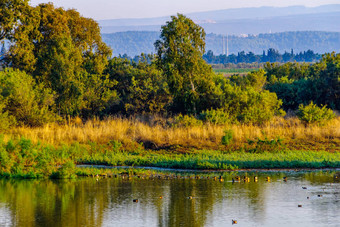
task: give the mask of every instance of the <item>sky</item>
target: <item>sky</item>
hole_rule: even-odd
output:
[[[65,8],[66,9],[73,8],[80,12],[84,17],[88,17],[97,20],[111,19],[128,18],[145,18],[165,16],[173,15],[177,13],[187,13],[234,8],[252,7],[271,6],[280,7],[296,5],[303,5],[308,7],[312,7],[329,4],[340,4],[340,0],[31,0],[30,3],[34,6],[41,3],[53,2],[56,6]]]

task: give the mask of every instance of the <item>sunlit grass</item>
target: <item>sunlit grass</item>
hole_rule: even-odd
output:
[[[157,119],[160,123],[156,124],[135,119],[111,118],[101,121],[96,119],[90,120],[84,123],[74,120],[61,124],[48,124],[42,127],[35,128],[25,127],[18,127],[13,129],[5,134],[5,141],[12,139],[18,138],[22,136],[29,139],[34,143],[39,142],[56,146],[63,144],[71,144],[76,142],[82,144],[87,143],[90,141],[99,144],[104,144],[114,140],[121,142],[126,146],[137,143],[143,143],[147,146],[151,144],[156,148],[160,148],[172,146],[179,146],[187,148],[210,149],[226,149],[221,144],[221,139],[226,129],[232,130],[233,134],[232,146],[239,148],[245,145],[249,139],[263,138],[272,139],[281,138],[286,146],[293,149],[326,150],[333,151],[340,150],[340,117],[336,118],[324,126],[312,125],[306,125],[302,123],[296,118],[283,119],[278,117],[260,126],[239,124],[229,125],[218,125],[204,124],[203,126],[183,127],[173,127],[165,126],[164,119]]]

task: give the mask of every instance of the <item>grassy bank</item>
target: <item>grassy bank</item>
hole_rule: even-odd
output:
[[[105,172],[105,170],[90,169],[82,170],[74,166],[77,164],[101,164],[113,166],[146,166],[189,169],[233,170],[242,169],[293,168],[325,168],[340,167],[340,119],[335,119],[327,126],[306,126],[293,119],[285,120],[280,118],[261,126],[241,125],[206,125],[186,127],[175,127],[165,126],[160,119],[153,119],[153,121],[131,120],[116,118],[103,121],[92,120],[83,124],[79,119],[71,121],[62,125],[53,124],[38,128],[29,128],[23,127],[12,129],[0,138],[0,175],[4,177],[36,178],[41,177],[67,178],[79,175],[91,175]],[[222,145],[221,140],[227,128],[233,135],[228,145]]]

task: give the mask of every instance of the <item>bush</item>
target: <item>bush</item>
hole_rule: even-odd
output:
[[[315,104],[312,101],[309,105],[305,106],[301,104],[297,113],[298,118],[302,121],[309,124],[317,123],[318,124],[322,124],[334,118],[335,117],[335,113],[330,109],[325,106],[319,107]]]
[[[3,130],[5,130],[16,124],[15,118],[14,117],[9,115],[7,111],[5,112],[3,112],[3,108],[5,107],[5,103],[4,103],[0,101],[0,131]]]
[[[221,143],[224,145],[228,145],[231,144],[233,137],[233,132],[230,128],[229,130],[225,130],[224,133],[224,137],[223,135]]]
[[[202,126],[203,124],[203,122],[202,121],[197,119],[193,116],[187,115],[183,115],[181,114],[175,117],[174,117],[172,125],[174,127],[187,127],[198,126]]]
[[[232,116],[229,113],[229,112],[223,109],[212,109],[210,110],[202,111],[199,117],[202,121],[207,122],[212,124],[221,125],[227,124],[235,122],[236,119]]]
[[[232,116],[235,116],[239,122],[249,124],[261,124],[269,120],[276,115],[284,115],[285,113],[280,108],[283,102],[277,98],[277,95],[266,90],[258,91],[252,87],[248,87],[244,89],[240,87],[236,86],[226,85],[224,91],[224,106]]]
[[[50,90],[45,88],[42,84],[36,84],[32,77],[24,72],[17,70],[7,69],[0,73],[0,126],[5,128],[13,125],[15,121],[19,124],[23,124],[33,126],[40,126],[47,122],[55,121],[56,115],[51,110],[54,105],[54,100],[53,95]],[[4,124],[5,120],[3,119],[8,119],[10,123],[8,124]]]

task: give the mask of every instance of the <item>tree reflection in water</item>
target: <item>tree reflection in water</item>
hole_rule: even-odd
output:
[[[281,215],[295,215],[285,210],[285,206],[297,207],[296,203],[301,201],[305,203],[303,207],[310,206],[313,214],[304,214],[311,215],[311,223],[318,221],[332,224],[332,218],[337,218],[336,211],[340,209],[339,182],[335,181],[334,171],[326,172],[305,172],[291,173],[283,172],[261,173],[237,173],[242,176],[246,175],[252,179],[255,174],[259,177],[259,181],[232,183],[232,178],[236,176],[236,172],[223,173],[223,182],[211,178],[197,179],[140,179],[136,177],[131,179],[111,178],[97,180],[93,178],[82,178],[74,180],[16,180],[0,179],[0,209],[1,225],[28,226],[167,226],[209,226],[230,225],[232,219],[237,219],[239,223],[252,223],[269,226],[277,216],[279,223]],[[304,199],[307,192],[311,199],[308,204]],[[266,182],[264,178],[270,174],[271,182]],[[308,185],[308,190],[300,190],[302,185]],[[324,193],[320,200],[316,197],[318,193]],[[283,182],[283,177],[288,175],[288,182]],[[294,223],[289,218],[283,224]],[[138,199],[139,203],[133,203],[133,199]],[[317,221],[315,216],[320,216]],[[187,198],[192,195],[192,199]]]

